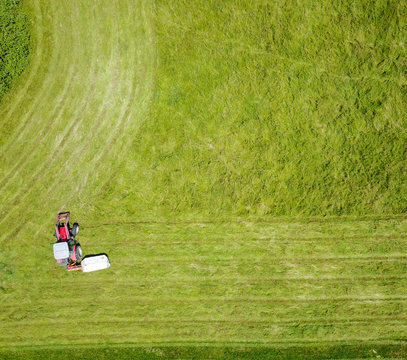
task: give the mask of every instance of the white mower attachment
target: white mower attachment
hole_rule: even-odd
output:
[[[105,269],[110,267],[110,263],[108,258],[106,254],[103,254],[99,255],[91,256],[87,256],[81,261],[82,271],[85,272],[90,272]]]

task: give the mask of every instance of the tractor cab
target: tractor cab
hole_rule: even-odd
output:
[[[78,223],[74,223],[71,229],[69,222],[70,213],[68,212],[64,212],[66,213],[62,213],[58,214],[57,221],[55,227],[55,231],[54,235],[57,239],[58,242],[71,240],[71,238],[75,240],[75,236],[78,234],[79,230],[79,225]]]
[[[69,232],[67,232],[65,227],[64,225],[60,225],[59,228],[59,233],[61,242],[62,241],[67,241],[69,238]],[[68,225],[69,227],[69,224]]]

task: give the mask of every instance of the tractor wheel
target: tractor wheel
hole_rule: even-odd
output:
[[[78,243],[75,247],[75,251],[76,261],[80,261],[82,258],[83,254],[80,244]]]
[[[71,232],[74,237],[78,234],[79,230],[79,225],[78,223],[74,223],[72,228],[71,231]]]

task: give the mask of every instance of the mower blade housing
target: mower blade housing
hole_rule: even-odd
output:
[[[110,263],[108,257],[105,254],[101,255],[87,256],[82,260],[81,264],[83,273],[84,272],[90,272],[105,269],[110,267]]]

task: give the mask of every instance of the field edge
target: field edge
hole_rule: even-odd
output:
[[[0,358],[5,360],[12,359],[64,359],[74,353],[77,358],[86,359],[102,358],[107,359],[164,359],[168,358],[187,359],[208,359],[212,358],[233,359],[293,359],[297,358],[308,359],[329,359],[382,358],[404,358],[407,354],[407,343],[403,339],[401,343],[383,343],[333,344],[323,345],[319,344],[295,345],[265,345],[223,344],[201,345],[192,344],[188,345],[163,344],[159,345],[117,344],[89,345],[74,345],[46,347],[39,346],[35,347],[26,346],[20,347],[13,347],[0,349]]]

